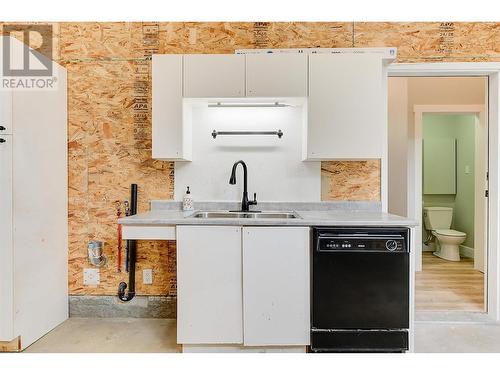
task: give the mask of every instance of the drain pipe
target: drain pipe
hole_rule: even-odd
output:
[[[133,299],[135,295],[135,283],[136,249],[136,240],[127,240],[127,246],[129,250],[129,284],[124,282],[120,282],[118,289],[118,296],[120,300],[125,302],[129,301]],[[137,184],[131,184],[130,215],[135,215],[137,212]],[[125,296],[125,291],[128,285],[129,289],[128,292]]]

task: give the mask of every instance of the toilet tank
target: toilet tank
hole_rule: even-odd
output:
[[[429,230],[444,229],[450,229],[451,225],[453,213],[453,208],[447,207],[424,207],[423,210],[424,222],[425,228]]]

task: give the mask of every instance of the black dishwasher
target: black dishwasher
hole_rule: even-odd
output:
[[[312,272],[311,335],[311,352],[401,352],[408,349],[409,310],[409,228],[389,228],[315,227],[313,231]]]

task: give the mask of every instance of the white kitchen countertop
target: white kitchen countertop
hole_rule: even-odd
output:
[[[176,207],[177,203],[164,207],[153,202],[151,211],[124,218],[119,219],[119,224],[130,226],[137,226],[208,225],[260,226],[398,226],[413,227],[419,224],[416,220],[382,212],[376,209],[366,207],[366,209],[353,209],[349,207],[360,208],[351,202],[348,209],[338,205],[325,204],[317,202],[311,203],[309,211],[306,203],[276,203],[258,206],[254,210],[260,209],[264,211],[272,209],[272,211],[294,211],[302,218],[298,219],[242,218],[192,218],[193,213],[200,210],[212,210],[235,209],[235,207],[228,208],[226,204],[217,206],[205,204],[203,208],[189,212],[183,212]],[[295,210],[294,207],[301,207]]]

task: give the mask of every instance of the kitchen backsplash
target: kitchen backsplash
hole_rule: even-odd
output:
[[[204,101],[199,100],[192,104],[188,104],[185,110],[191,111],[193,154],[191,162],[175,162],[174,200],[181,200],[187,186],[190,186],[194,200],[240,201],[243,191],[243,170],[239,166],[236,173],[237,179],[235,186],[228,183],[233,164],[240,159],[245,161],[248,173],[248,192],[251,199],[256,192],[258,201],[319,201],[321,197],[321,162],[302,162],[302,140],[304,113],[307,109],[303,105],[303,100],[286,107],[272,108],[209,108]],[[222,135],[214,138],[210,135],[214,129],[218,131],[265,130],[281,130],[284,136],[280,137],[267,135]]]

